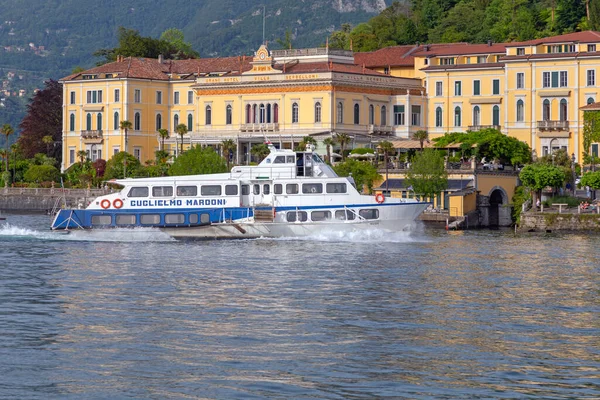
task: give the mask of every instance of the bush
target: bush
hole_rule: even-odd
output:
[[[576,197],[568,196],[554,196],[547,201],[551,204],[557,204],[561,203],[564,204],[568,204],[569,207],[577,207],[580,203],[583,200]]]
[[[32,183],[39,183],[45,181],[56,181],[60,180],[60,174],[59,170],[55,167],[50,165],[31,165],[24,175],[24,181]]]

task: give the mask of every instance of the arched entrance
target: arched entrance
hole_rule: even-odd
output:
[[[489,198],[489,227],[509,226],[512,223],[510,207],[507,207],[509,203],[507,193],[502,187],[496,186],[490,191]]]

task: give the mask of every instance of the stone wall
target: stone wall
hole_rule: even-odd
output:
[[[521,214],[521,221],[519,227],[519,231],[537,231],[541,232],[548,231],[596,231],[600,232],[600,215],[596,214],[579,214],[561,213],[563,214],[553,213],[529,212]]]
[[[51,188],[47,189],[41,188],[0,188],[0,211],[28,211],[51,212],[56,206],[60,207],[75,208],[85,208],[95,198],[101,195],[110,193],[110,190],[99,190],[95,189],[91,190],[81,189],[61,189]]]

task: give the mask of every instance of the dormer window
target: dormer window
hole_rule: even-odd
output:
[[[486,63],[487,61],[487,56],[478,56],[477,59],[477,63]]]
[[[590,52],[596,52],[596,45],[594,44],[588,44],[587,47],[587,51]]]
[[[516,53],[519,56],[525,55],[525,48],[520,47],[522,48],[517,48]]]
[[[454,65],[455,63],[455,59],[451,57],[449,58],[440,58],[440,65]]]
[[[389,67],[384,67],[384,74],[388,75],[390,74],[390,70]]]
[[[81,77],[85,80],[97,79],[97,75],[87,74],[86,74]]]

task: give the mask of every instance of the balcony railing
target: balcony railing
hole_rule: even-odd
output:
[[[242,124],[240,130],[243,132],[274,132],[279,131],[279,123],[250,123],[248,124]]]
[[[501,130],[501,126],[499,125],[471,125],[473,126],[468,126],[468,130],[474,132],[476,132],[485,129],[492,129]]]
[[[81,133],[82,138],[86,139],[93,138],[102,138],[103,136],[103,131],[101,130],[82,130]]]
[[[383,135],[388,135],[392,133],[392,127],[387,125],[368,125],[368,134]]]
[[[537,121],[537,128],[540,130],[557,130],[562,131],[567,130],[569,129],[569,125],[568,121],[554,120],[545,120],[543,121]]]

